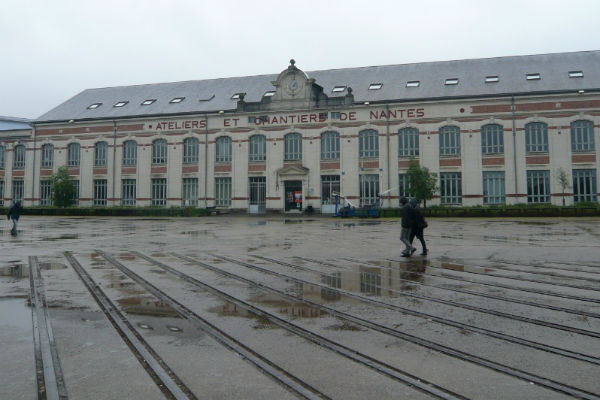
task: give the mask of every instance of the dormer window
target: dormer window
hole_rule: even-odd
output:
[[[485,83],[494,83],[499,82],[499,76],[486,76],[485,81]]]
[[[569,78],[580,78],[584,77],[583,71],[569,71]]]
[[[346,90],[346,86],[334,86],[334,88],[332,90],[333,93],[340,93],[345,91]]]
[[[141,103],[142,106],[145,106],[153,104],[156,100],[157,99],[148,99]]]
[[[459,81],[459,79],[457,78],[449,78],[445,80],[445,85],[458,85]]]
[[[121,101],[117,102],[117,103],[112,106],[114,107],[122,107],[126,105],[130,101]]]
[[[94,103],[90,105],[86,108],[89,109],[96,109],[102,105],[102,103]]]
[[[371,83],[369,87],[369,90],[378,90],[382,88],[383,84],[381,83]]]
[[[241,93],[236,93],[231,96],[231,99],[238,100],[239,100],[241,96],[245,96],[246,93],[240,92]]]
[[[275,91],[268,91],[264,93],[263,97],[271,97],[275,95]]]
[[[420,85],[420,81],[408,81],[406,85],[406,87],[418,87]]]
[[[184,97],[176,97],[172,99],[169,103],[180,103],[186,98]]]
[[[530,73],[526,75],[526,80],[540,80],[541,78],[540,74],[538,73]]]

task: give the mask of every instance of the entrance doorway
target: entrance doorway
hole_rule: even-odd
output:
[[[302,181],[285,181],[285,211],[298,210],[298,211],[302,210],[302,200],[303,202],[302,193]]]

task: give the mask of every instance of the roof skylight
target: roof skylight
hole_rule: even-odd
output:
[[[239,92],[241,93],[236,93],[231,96],[231,99],[241,99],[239,98],[247,93]]]
[[[572,78],[579,78],[584,77],[583,71],[569,71],[569,77]]]
[[[499,76],[486,76],[485,81],[485,83],[492,83],[499,82]]]
[[[126,105],[130,101],[121,101],[117,102],[117,103],[112,106],[114,107],[122,107]]]
[[[369,90],[378,90],[382,88],[383,84],[381,83],[371,83],[369,87]]]
[[[186,98],[184,97],[177,97],[173,98],[170,102],[171,103],[180,103]]]
[[[275,95],[275,91],[268,91],[264,93],[263,97],[271,97]]]
[[[101,106],[103,104],[101,103],[94,103],[90,105],[86,108],[89,109],[95,109]]]
[[[155,99],[148,99],[144,101],[140,104],[143,106],[149,105],[154,103],[157,100]]]
[[[459,81],[459,79],[457,78],[447,78],[445,81],[445,85],[458,85]]]
[[[526,80],[539,80],[541,79],[541,75],[538,73],[528,73],[530,74],[526,74]]]
[[[344,92],[346,90],[346,86],[334,86],[332,90],[332,92],[337,93]]]
[[[406,87],[418,87],[420,85],[420,81],[409,81],[406,83]]]

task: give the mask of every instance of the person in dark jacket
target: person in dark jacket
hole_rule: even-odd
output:
[[[427,255],[428,251],[424,238],[423,231],[427,227],[427,223],[421,210],[416,199],[412,198],[409,202],[413,209],[415,214],[414,223],[412,227],[410,235],[409,242],[412,245],[415,235],[421,243],[422,249],[421,255]]]
[[[404,257],[408,257],[412,255],[417,249],[411,245],[410,241],[411,229],[414,225],[415,215],[414,210],[408,201],[407,197],[403,197],[399,200],[402,206],[402,212],[401,225],[402,227],[400,239],[405,245],[405,249],[403,251],[401,255]]]
[[[13,224],[13,226],[11,230],[11,234],[16,236],[17,232],[17,224],[20,217],[22,211],[22,207],[20,201],[18,201],[12,205],[9,209],[7,216],[7,220],[12,220]]]

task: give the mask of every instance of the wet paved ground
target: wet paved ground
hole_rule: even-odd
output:
[[[6,220],[0,228],[0,399],[35,399],[41,384],[58,386],[59,398],[138,399],[186,398],[241,399],[333,398],[337,399],[394,398],[523,399],[600,398],[600,219],[432,219],[426,233],[430,255],[400,258],[399,220],[343,220],[323,217],[243,216],[217,216],[196,219],[70,218],[23,217],[18,237],[11,237]],[[47,364],[53,364],[55,372],[49,375]]]

